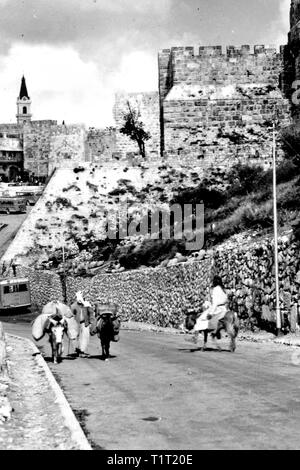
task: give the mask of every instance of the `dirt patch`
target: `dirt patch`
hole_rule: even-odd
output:
[[[29,344],[21,338],[7,335],[7,354],[10,380],[7,394],[10,403],[14,410],[10,420],[0,425],[0,450],[76,450],[77,446],[72,440],[70,431],[66,426],[56,401],[55,395],[48,381],[44,370],[37,362]]]

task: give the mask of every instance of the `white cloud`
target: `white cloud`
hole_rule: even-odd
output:
[[[165,15],[170,9],[172,4],[172,0],[74,0],[67,0],[73,5],[77,3],[81,10],[99,10],[112,12],[116,13],[132,11],[135,11],[139,13],[144,13],[151,12],[156,14],[160,14]]]
[[[16,100],[20,86],[21,76],[25,75],[28,91],[32,101],[33,119],[57,119],[60,123],[63,119],[68,123],[84,122],[88,125],[93,125],[100,127],[112,123],[112,114],[113,92],[105,87],[101,81],[97,66],[91,62],[84,62],[76,51],[70,47],[62,48],[50,46],[26,46],[18,44],[12,47],[8,55],[0,60],[1,76],[0,101],[0,122],[15,122]]]
[[[122,90],[129,92],[153,91],[158,89],[157,65],[157,54],[152,55],[142,51],[133,52],[123,56],[118,69],[114,72],[109,71],[109,80],[106,74],[102,74],[101,65],[91,61],[84,61],[78,53],[72,47],[40,46],[33,46],[17,44],[10,49],[8,56],[0,58],[0,103],[0,122],[15,122],[16,102],[20,87],[21,77],[25,75],[29,95],[32,101],[32,107],[33,119],[56,119],[60,123],[63,119],[68,124],[81,122],[96,127],[104,127],[114,124],[112,112],[113,108],[115,92]]]
[[[114,75],[112,80],[113,88],[116,90],[123,90],[128,92],[153,91],[158,90],[158,68],[156,55],[152,55],[142,51],[136,51],[122,57],[119,70]]]
[[[283,45],[287,43],[287,37],[290,27],[290,20],[289,22],[290,14],[289,16],[290,10],[291,0],[280,0],[279,9],[279,19],[277,25],[274,25],[274,30],[275,28],[274,34],[276,39],[275,40],[276,44],[280,44]]]

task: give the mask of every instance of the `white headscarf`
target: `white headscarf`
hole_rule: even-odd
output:
[[[77,302],[81,304],[85,307],[91,307],[91,306],[90,302],[84,300],[83,295],[81,291],[78,291],[76,294],[76,298]]]
[[[76,294],[76,301],[79,303],[84,304],[84,301],[83,296],[81,291],[78,291]]]

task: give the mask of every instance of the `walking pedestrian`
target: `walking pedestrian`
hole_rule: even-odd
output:
[[[78,324],[79,328],[79,335],[75,350],[77,356],[84,357],[84,358],[89,357],[88,350],[89,343],[90,337],[90,327],[95,321],[94,309],[88,301],[85,301],[81,292],[76,292],[76,301],[71,306],[71,310]]]

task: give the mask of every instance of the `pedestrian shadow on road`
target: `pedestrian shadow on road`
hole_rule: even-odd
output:
[[[97,355],[92,355],[88,358],[91,359],[95,359],[105,361],[105,357],[101,356],[103,355],[101,354]],[[109,355],[108,359],[114,359],[118,357],[114,355]]]
[[[207,347],[203,352],[202,347],[197,347],[193,348],[178,348],[178,351],[189,353],[201,352],[205,353],[210,352],[216,353],[225,352],[231,352],[227,349],[220,349],[208,347]]]
[[[75,360],[76,358],[76,356],[72,357],[68,356],[62,356],[61,361],[62,362],[70,360]],[[45,361],[45,362],[49,363],[53,363],[53,360],[51,356],[43,356],[43,357]]]

